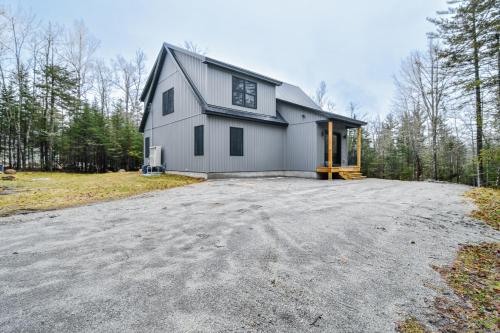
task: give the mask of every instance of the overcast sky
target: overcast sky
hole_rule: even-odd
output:
[[[360,112],[367,114],[370,118],[378,113],[384,116],[390,108],[393,89],[393,75],[397,73],[401,60],[414,50],[426,48],[426,33],[434,28],[425,19],[435,15],[436,11],[446,8],[446,0],[366,0],[350,1],[346,0],[302,1],[294,0],[274,1],[270,0],[228,1],[155,0],[147,1],[118,0],[0,0],[0,4],[7,4],[12,10],[20,6],[33,12],[43,21],[52,21],[69,26],[76,20],[82,19],[95,37],[100,40],[99,56],[110,59],[118,54],[131,57],[138,48],[144,50],[148,57],[148,69],[152,65],[163,41],[179,45],[185,40],[190,40],[208,50],[207,55],[302,87],[308,93],[313,93],[322,79],[327,83],[329,95],[335,103],[337,113],[345,113],[347,106],[351,101],[360,106]]]

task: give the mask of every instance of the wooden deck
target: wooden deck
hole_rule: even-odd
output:
[[[364,177],[360,171],[360,167],[356,166],[350,166],[344,167],[334,166],[330,168],[328,167],[318,167],[315,172],[322,173],[328,173],[337,174],[342,178],[347,180],[358,179],[363,179],[367,177],[365,175]]]
[[[356,145],[357,155],[357,162],[355,166],[349,166],[345,167],[337,166],[333,166],[333,120],[329,118],[328,123],[327,150],[327,166],[320,166],[315,170],[319,173],[327,173],[329,181],[333,179],[333,174],[338,174],[342,178],[347,180],[356,179],[360,179],[367,178],[360,173],[361,162],[361,148],[362,136],[361,127],[357,127],[357,141]]]

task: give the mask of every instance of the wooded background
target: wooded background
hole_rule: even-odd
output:
[[[400,71],[394,78],[395,92],[391,110],[382,120],[379,116],[363,114],[362,108],[352,102],[347,112],[349,116],[365,120],[369,124],[363,128],[362,161],[362,172],[369,177],[409,180],[433,179],[482,186],[499,186],[500,168],[499,118],[500,114],[500,48],[499,44],[500,26],[500,0],[454,0],[447,3],[451,6],[428,20],[435,24],[436,30],[423,37],[428,39],[428,49],[413,52],[402,61]],[[326,85],[323,81],[313,97],[324,108],[335,111],[335,107],[326,94]],[[356,155],[356,133],[349,133],[349,161],[355,165]]]
[[[35,15],[20,10],[14,13],[0,7],[0,161],[15,169],[39,169],[48,170],[63,169],[67,171],[96,172],[123,169],[132,170],[140,167],[142,160],[142,136],[137,130],[142,114],[142,105],[138,99],[146,76],[144,52],[138,50],[132,60],[119,56],[109,62],[94,56],[100,43],[90,33],[81,20],[68,29],[56,24],[40,22]]]
[[[99,59],[95,53],[100,44],[80,20],[68,29],[53,23],[40,22],[35,15],[21,11],[12,12],[0,7],[0,162],[17,169],[32,169],[98,172],[121,169],[136,170],[142,163],[142,135],[137,130],[144,108],[138,99],[148,71],[145,67],[145,54],[139,49],[131,60],[120,56],[110,60]],[[402,61],[400,72],[394,77],[395,93],[391,110],[379,110],[385,117],[363,114],[363,108],[353,102],[344,114],[367,121],[363,131],[362,172],[370,177],[410,180],[434,179],[474,185],[499,186],[500,169],[499,118],[500,103],[499,0],[452,0],[449,8],[431,19],[437,30],[421,38],[428,38],[428,49],[413,52]],[[328,97],[326,83],[322,82],[313,98],[326,110],[339,112]],[[351,163],[355,161],[355,133],[348,135]],[[195,43],[186,42],[184,46],[193,51],[201,50]]]

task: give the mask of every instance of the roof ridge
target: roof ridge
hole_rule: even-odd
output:
[[[170,48],[183,53],[193,56],[197,58],[200,58],[200,60],[204,60],[206,57],[207,56],[191,51],[186,49],[180,46],[178,46],[165,42],[163,43],[164,47]]]

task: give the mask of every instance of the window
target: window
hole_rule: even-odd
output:
[[[171,88],[163,93],[162,98],[162,115],[166,115],[174,112],[174,88]]]
[[[244,155],[243,146],[243,128],[230,127],[230,156],[242,156]]]
[[[203,156],[204,154],[204,127],[205,126],[202,125],[194,127],[194,155],[197,156]]]
[[[257,107],[257,83],[239,78],[233,76],[232,81],[232,104],[244,107],[256,109]]]
[[[145,138],[144,151],[144,156],[147,158],[149,158],[150,152],[150,138],[148,137]]]

